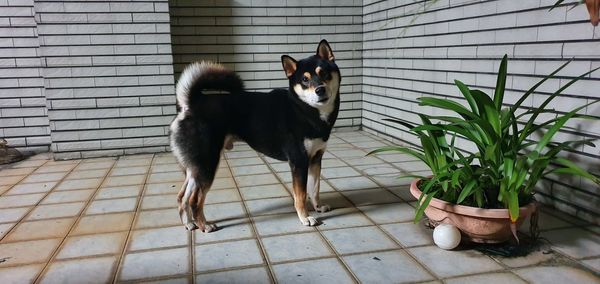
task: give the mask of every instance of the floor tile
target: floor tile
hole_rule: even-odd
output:
[[[324,213],[316,215],[318,220],[322,223],[319,227],[322,230],[342,228],[358,226],[373,225],[373,223],[369,220],[359,211],[353,208],[340,208]]]
[[[239,239],[250,238],[255,236],[248,220],[249,219],[243,219],[231,219],[220,221],[216,223],[218,229],[215,231],[209,233],[205,233],[199,230],[194,231],[195,237],[195,242],[198,244],[202,244],[221,241]]]
[[[302,234],[286,235],[282,236],[268,237],[262,239],[263,246],[264,246],[269,259],[272,262],[277,262],[319,257],[330,256],[334,253],[330,250],[317,233],[304,233]]]
[[[581,261],[583,264],[597,273],[600,273],[600,258],[595,258],[593,259],[589,259]]]
[[[172,226],[174,227],[159,228],[155,229],[137,230],[133,232],[130,240],[128,249],[132,251],[139,250],[169,247],[189,245],[189,234],[183,226]]]
[[[44,266],[43,264],[37,264],[35,265],[27,265],[15,267],[0,268],[0,278],[3,284],[11,284],[32,283],[40,272]]]
[[[354,207],[351,202],[340,193],[333,191],[335,192],[321,192],[320,195],[320,200],[322,204],[326,204],[330,206],[333,210],[340,208],[354,208]],[[309,205],[311,211],[313,208],[311,203],[310,207]]]
[[[366,157],[357,157],[345,158],[344,161],[350,165],[355,166],[360,165],[364,165],[381,164],[382,162],[383,161],[373,156],[368,156]]]
[[[235,188],[236,186],[235,182],[234,182],[233,178],[215,178],[211,187],[211,190],[225,189],[230,188]]]
[[[427,272],[423,267],[418,264],[409,256],[403,251],[395,251],[371,253],[348,256],[342,257],[360,281],[364,283],[406,283],[432,280],[435,278]]]
[[[288,172],[290,171],[290,167],[288,163],[286,162],[281,162],[277,163],[272,163],[268,165],[276,172]]]
[[[0,239],[1,239],[12,229],[15,224],[16,223],[7,223],[5,224],[0,224]]]
[[[201,272],[219,269],[241,267],[256,264],[263,264],[263,259],[256,240],[252,239],[250,240],[246,240],[222,243],[199,245],[195,247],[195,258],[196,271]]]
[[[48,162],[46,161],[48,160],[42,159],[40,160],[28,159],[12,165],[12,168],[34,167],[38,167]]]
[[[81,218],[76,226],[73,231],[72,234],[76,235],[98,233],[103,233],[120,231],[129,230],[131,223],[133,219],[133,213],[117,213],[113,214],[109,214],[97,215],[85,216]]]
[[[20,175],[18,176],[10,176],[2,177],[0,180],[0,186],[10,186],[14,185],[18,183],[24,178],[25,178],[25,175]],[[33,180],[32,182],[34,182]]]
[[[37,183],[44,182],[57,181],[61,180],[64,176],[66,176],[67,172],[59,172],[57,173],[52,173],[36,174],[32,174],[30,175],[26,178],[21,181],[21,183]]]
[[[183,182],[185,179],[185,175],[181,172],[177,171],[179,172],[172,172],[154,173],[149,175],[147,183],[169,182]]]
[[[536,266],[538,267],[533,267],[516,270],[513,272],[515,273],[525,280],[535,284],[540,283],[570,283],[587,284],[585,283],[593,284],[598,283],[599,279],[590,272],[575,268],[563,266]]]
[[[103,187],[113,187],[129,185],[134,185],[143,184],[145,179],[146,179],[146,175],[130,175],[128,176],[115,176],[106,178],[106,179],[103,184]]]
[[[491,283],[507,283],[524,284],[528,283],[518,277],[514,274],[510,273],[492,273],[488,274],[484,274],[454,278],[445,280],[445,283],[450,284],[468,284]]]
[[[140,166],[149,166],[151,163],[151,159],[123,159],[123,155],[116,163],[113,168],[129,167]]]
[[[107,254],[116,254],[121,252],[124,243],[127,236],[127,232],[121,232],[117,233],[97,234],[92,235],[76,236],[72,236],[67,238],[63,246],[56,257],[58,259],[62,259],[89,256],[95,256]]]
[[[42,193],[38,193],[36,194],[15,195],[11,196],[0,196],[0,208],[9,208],[18,207],[31,206],[36,204],[46,195]]]
[[[7,169],[2,169],[0,172],[0,177],[15,176],[22,176],[27,175],[33,172],[36,168],[5,168]]]
[[[441,277],[449,277],[500,270],[503,268],[490,258],[478,252],[472,250],[466,251],[447,251],[434,246],[427,246],[407,249],[419,260],[418,261],[425,265],[434,273]]]
[[[541,234],[541,236],[548,239],[555,248],[573,258],[578,259],[586,257],[600,256],[600,236],[585,230],[578,228],[572,228],[568,229],[564,229],[548,231]]]
[[[2,242],[10,242],[40,239],[44,239],[57,238],[65,236],[75,221],[75,218],[69,218],[65,219],[58,219],[37,221],[23,222],[16,226],[6,237]]]
[[[175,249],[170,249],[137,253],[130,253],[126,255],[123,261],[123,265],[119,279],[124,280],[129,280],[147,278],[170,275],[187,273],[191,272],[189,267],[190,259],[189,248],[177,248]]]
[[[247,158],[252,157],[257,157],[258,155],[256,151],[252,150],[247,150],[249,151],[235,151],[225,152],[225,156],[229,159]]]
[[[368,205],[389,203],[398,202],[402,202],[402,200],[393,194],[386,190],[382,189],[374,189],[370,190],[347,191],[341,192],[357,206],[361,206]]]
[[[261,185],[270,184],[275,184],[279,183],[279,180],[273,174],[269,173],[270,174],[262,174],[245,176],[241,176],[235,177],[236,180],[239,187],[244,187]]]
[[[273,265],[273,270],[276,278],[279,283],[354,283],[350,275],[339,261],[334,258],[325,258],[327,259],[310,260],[306,261],[289,263],[276,265]]]
[[[237,189],[221,189],[223,190],[218,190],[210,191],[207,195],[205,202],[205,204],[212,204],[217,203],[234,202],[241,201],[241,198],[239,194]]]
[[[364,206],[358,207],[361,211],[378,224],[398,222],[403,222],[414,221],[415,209],[407,203],[392,203],[390,204],[383,204]]]
[[[192,282],[192,280],[187,277],[179,277],[177,278],[173,278],[156,280],[152,281],[145,281],[142,283],[149,284],[191,284]]]
[[[118,198],[131,197],[135,197],[139,195],[142,188],[142,185],[129,185],[131,186],[110,187],[100,188],[94,199],[103,199]]]
[[[283,185],[279,184],[272,184],[270,185],[265,185],[246,187],[240,187],[240,191],[245,200],[260,199],[264,198],[279,197],[289,197],[290,195]]]
[[[259,267],[257,268],[239,269],[228,271],[213,273],[201,274],[196,276],[196,283],[226,284],[235,284],[258,283],[271,283],[266,267]]]
[[[337,159],[323,159],[322,162],[321,167],[322,165],[322,169],[333,168],[342,167],[347,166],[344,162],[336,158]],[[289,170],[289,165],[288,167],[288,172]]]
[[[133,166],[131,167],[121,167],[113,169],[110,174],[110,177],[118,176],[137,175],[144,175],[149,171],[149,167],[145,166]]]
[[[177,208],[178,205],[177,200],[175,195],[153,195],[151,196],[144,196],[142,201],[141,208],[142,210],[146,210],[166,208]]]
[[[543,231],[544,230],[548,230],[562,228],[574,227],[575,225],[553,216],[541,210],[538,210],[538,228]],[[524,221],[523,226],[518,230],[525,233],[529,233],[530,216],[528,216]]]
[[[232,165],[231,170],[234,176],[252,175],[269,173],[271,172],[270,170],[266,165],[262,164],[263,165],[251,165],[237,166],[233,166]]]
[[[93,162],[88,162],[90,163],[85,162],[88,160],[83,160],[83,162],[76,167],[74,171],[92,170],[103,169],[108,169],[112,167],[114,163],[114,161]]]
[[[262,199],[254,200],[249,200],[245,202],[249,210],[251,215],[256,216],[270,214],[287,213],[292,212],[296,212],[293,203],[293,199],[290,197],[281,197],[279,198]]]
[[[236,167],[252,165],[260,165],[264,164],[264,161],[258,157],[252,157],[248,158],[230,159],[229,158],[228,162],[231,167]]]
[[[310,226],[305,226],[301,224],[296,213],[291,213],[287,214],[269,215],[262,216],[258,216],[253,218],[258,234],[262,236],[266,236],[271,235],[288,233],[307,232],[311,232],[315,231],[315,228]]]
[[[0,185],[0,195],[1,195],[8,191],[11,186],[5,185]]]
[[[422,222],[415,224],[412,222],[405,223],[401,223],[387,224],[381,226],[384,230],[390,234],[394,239],[400,243],[405,247],[409,247],[433,244],[433,230],[426,228]]]
[[[350,167],[339,167],[335,168],[326,168],[322,169],[321,174],[324,178],[331,179],[345,177],[352,177],[361,176],[361,174],[355,170]]]
[[[106,176],[108,172],[109,168],[106,169],[88,170],[72,171],[65,179],[65,180],[84,179],[102,178]]]
[[[168,194],[177,194],[181,188],[182,186],[182,182],[171,182],[169,183],[150,183],[146,184],[146,189],[144,194],[147,195]],[[210,188],[213,189],[215,188]]]
[[[341,191],[352,190],[369,189],[374,188],[378,188],[379,186],[369,179],[360,175],[359,177],[348,177],[344,178],[328,179],[328,182],[332,184],[336,189]]]
[[[51,193],[42,200],[41,204],[47,204],[64,203],[69,202],[86,201],[91,197],[95,190],[93,189],[89,189],[85,190],[61,191],[56,191]]]
[[[39,240],[19,242],[0,244],[0,254],[5,261],[0,263],[0,267],[44,262],[49,258],[54,250],[60,243],[61,239],[48,239],[46,240]]]
[[[104,200],[98,200],[91,202],[88,208],[85,213],[86,215],[99,214],[111,213],[122,212],[134,211],[137,205],[137,198],[133,197],[131,198],[127,198]]]
[[[520,257],[511,257],[493,256],[494,259],[496,259],[505,265],[512,268],[516,268],[534,265],[537,265],[544,262],[550,261],[559,257],[558,252],[552,251],[545,248],[540,248],[539,250],[531,252],[528,255]]]
[[[67,172],[74,168],[77,164],[66,164],[62,165],[55,165],[51,166],[45,165],[40,167],[36,170],[35,170],[34,174],[45,173],[46,173]]]
[[[156,227],[168,226],[173,225],[177,225],[181,224],[181,220],[179,216],[177,208],[167,208],[169,209],[152,210],[144,211],[140,212],[136,222],[135,227],[137,229]]]
[[[104,178],[92,178],[88,179],[81,179],[65,180],[59,184],[56,188],[56,190],[66,190],[89,189],[95,189],[99,186],[103,179]]]
[[[59,283],[71,283],[75,284],[80,283],[93,283],[91,282],[102,283],[109,282],[111,279],[116,261],[117,261],[116,257],[104,257],[102,258],[95,258],[78,260],[62,261],[57,261],[52,263],[43,277],[40,282],[44,284]]]
[[[78,202],[74,203],[55,204],[47,205],[40,205],[35,207],[26,219],[30,220],[48,219],[55,218],[68,217],[75,216],[79,215],[81,211],[85,205],[85,202]]]
[[[183,172],[183,169],[178,163],[174,162],[173,163],[169,163],[157,164],[153,165],[151,169],[151,173],[171,172]]]
[[[397,196],[406,201],[416,201],[417,199],[410,193],[410,189],[409,180],[406,180],[408,184],[406,185],[393,187],[389,187],[389,190]]]
[[[343,254],[372,251],[377,250],[400,248],[400,247],[387,237],[381,230],[373,226],[368,227],[352,228],[324,231],[323,234],[329,241],[338,253]]]
[[[16,221],[18,221],[26,215],[31,209],[30,207],[22,207],[20,208],[19,208],[0,209],[0,223],[18,222]]]
[[[22,184],[18,184],[12,187],[5,195],[22,194],[41,193],[45,193],[53,189],[57,182],[45,182],[43,183],[34,183]]]
[[[230,220],[234,220],[246,218],[246,216],[243,204],[240,202],[230,202],[232,203],[227,203],[213,204],[205,205],[204,210],[205,217],[209,221],[216,222]]]

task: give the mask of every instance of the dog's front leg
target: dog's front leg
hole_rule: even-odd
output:
[[[308,158],[306,161],[296,162],[290,162],[292,174],[293,182],[293,189],[294,205],[301,223],[307,226],[315,226],[318,224],[317,220],[313,217],[308,215],[308,212],[306,208],[307,186],[308,170]]]
[[[322,213],[330,210],[330,206],[325,204],[321,204],[319,195],[320,187],[320,182],[321,162],[323,154],[323,151],[318,151],[315,155],[311,160],[309,166],[307,188],[308,186],[308,192],[310,199],[315,211]]]

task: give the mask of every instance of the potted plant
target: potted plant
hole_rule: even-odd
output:
[[[552,100],[576,81],[596,70],[588,72],[570,81],[547,98],[540,106],[533,108],[521,108],[522,103],[543,83],[564,68],[568,62],[544,78],[521,96],[514,105],[506,108],[503,102],[507,71],[507,55],[501,61],[494,93],[492,97],[480,90],[471,89],[462,82],[454,80],[469,107],[449,98],[422,97],[418,99],[421,105],[452,112],[452,116],[440,116],[420,114],[421,124],[416,125],[402,120],[385,119],[406,127],[417,136],[421,147],[390,146],[374,150],[371,154],[387,151],[398,151],[412,156],[424,162],[431,169],[432,177],[417,176],[411,185],[411,192],[419,201],[415,216],[415,223],[426,213],[432,224],[448,223],[457,227],[466,239],[476,242],[495,243],[507,241],[513,236],[517,239],[516,230],[526,216],[535,211],[534,188],[541,178],[553,173],[577,175],[600,184],[600,179],[559,155],[564,150],[571,150],[582,144],[593,145],[590,140],[578,141],[553,142],[551,138],[572,118],[596,119],[587,115],[577,113],[597,100],[579,107],[567,113],[562,113],[547,107]],[[461,150],[456,145],[459,139],[472,143],[477,149],[471,153]],[[539,122],[540,115],[552,117]]]

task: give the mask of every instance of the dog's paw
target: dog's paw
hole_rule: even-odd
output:
[[[198,229],[198,226],[193,222],[189,222],[184,225],[186,229],[186,230],[191,231]]]
[[[324,213],[330,211],[331,209],[331,207],[329,205],[325,204],[321,204],[321,205],[316,207],[315,210],[320,213]]]
[[[217,230],[217,228],[216,224],[207,222],[203,227],[202,230],[202,232],[207,233],[209,233]]]
[[[316,218],[315,218],[311,216],[307,216],[306,218],[301,219],[301,223],[306,226],[317,226],[319,223]]]

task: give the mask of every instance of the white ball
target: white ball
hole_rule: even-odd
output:
[[[449,250],[453,249],[458,246],[461,240],[461,235],[459,230],[455,226],[448,224],[443,223],[434,228],[433,235],[433,239],[435,244],[442,249]]]

